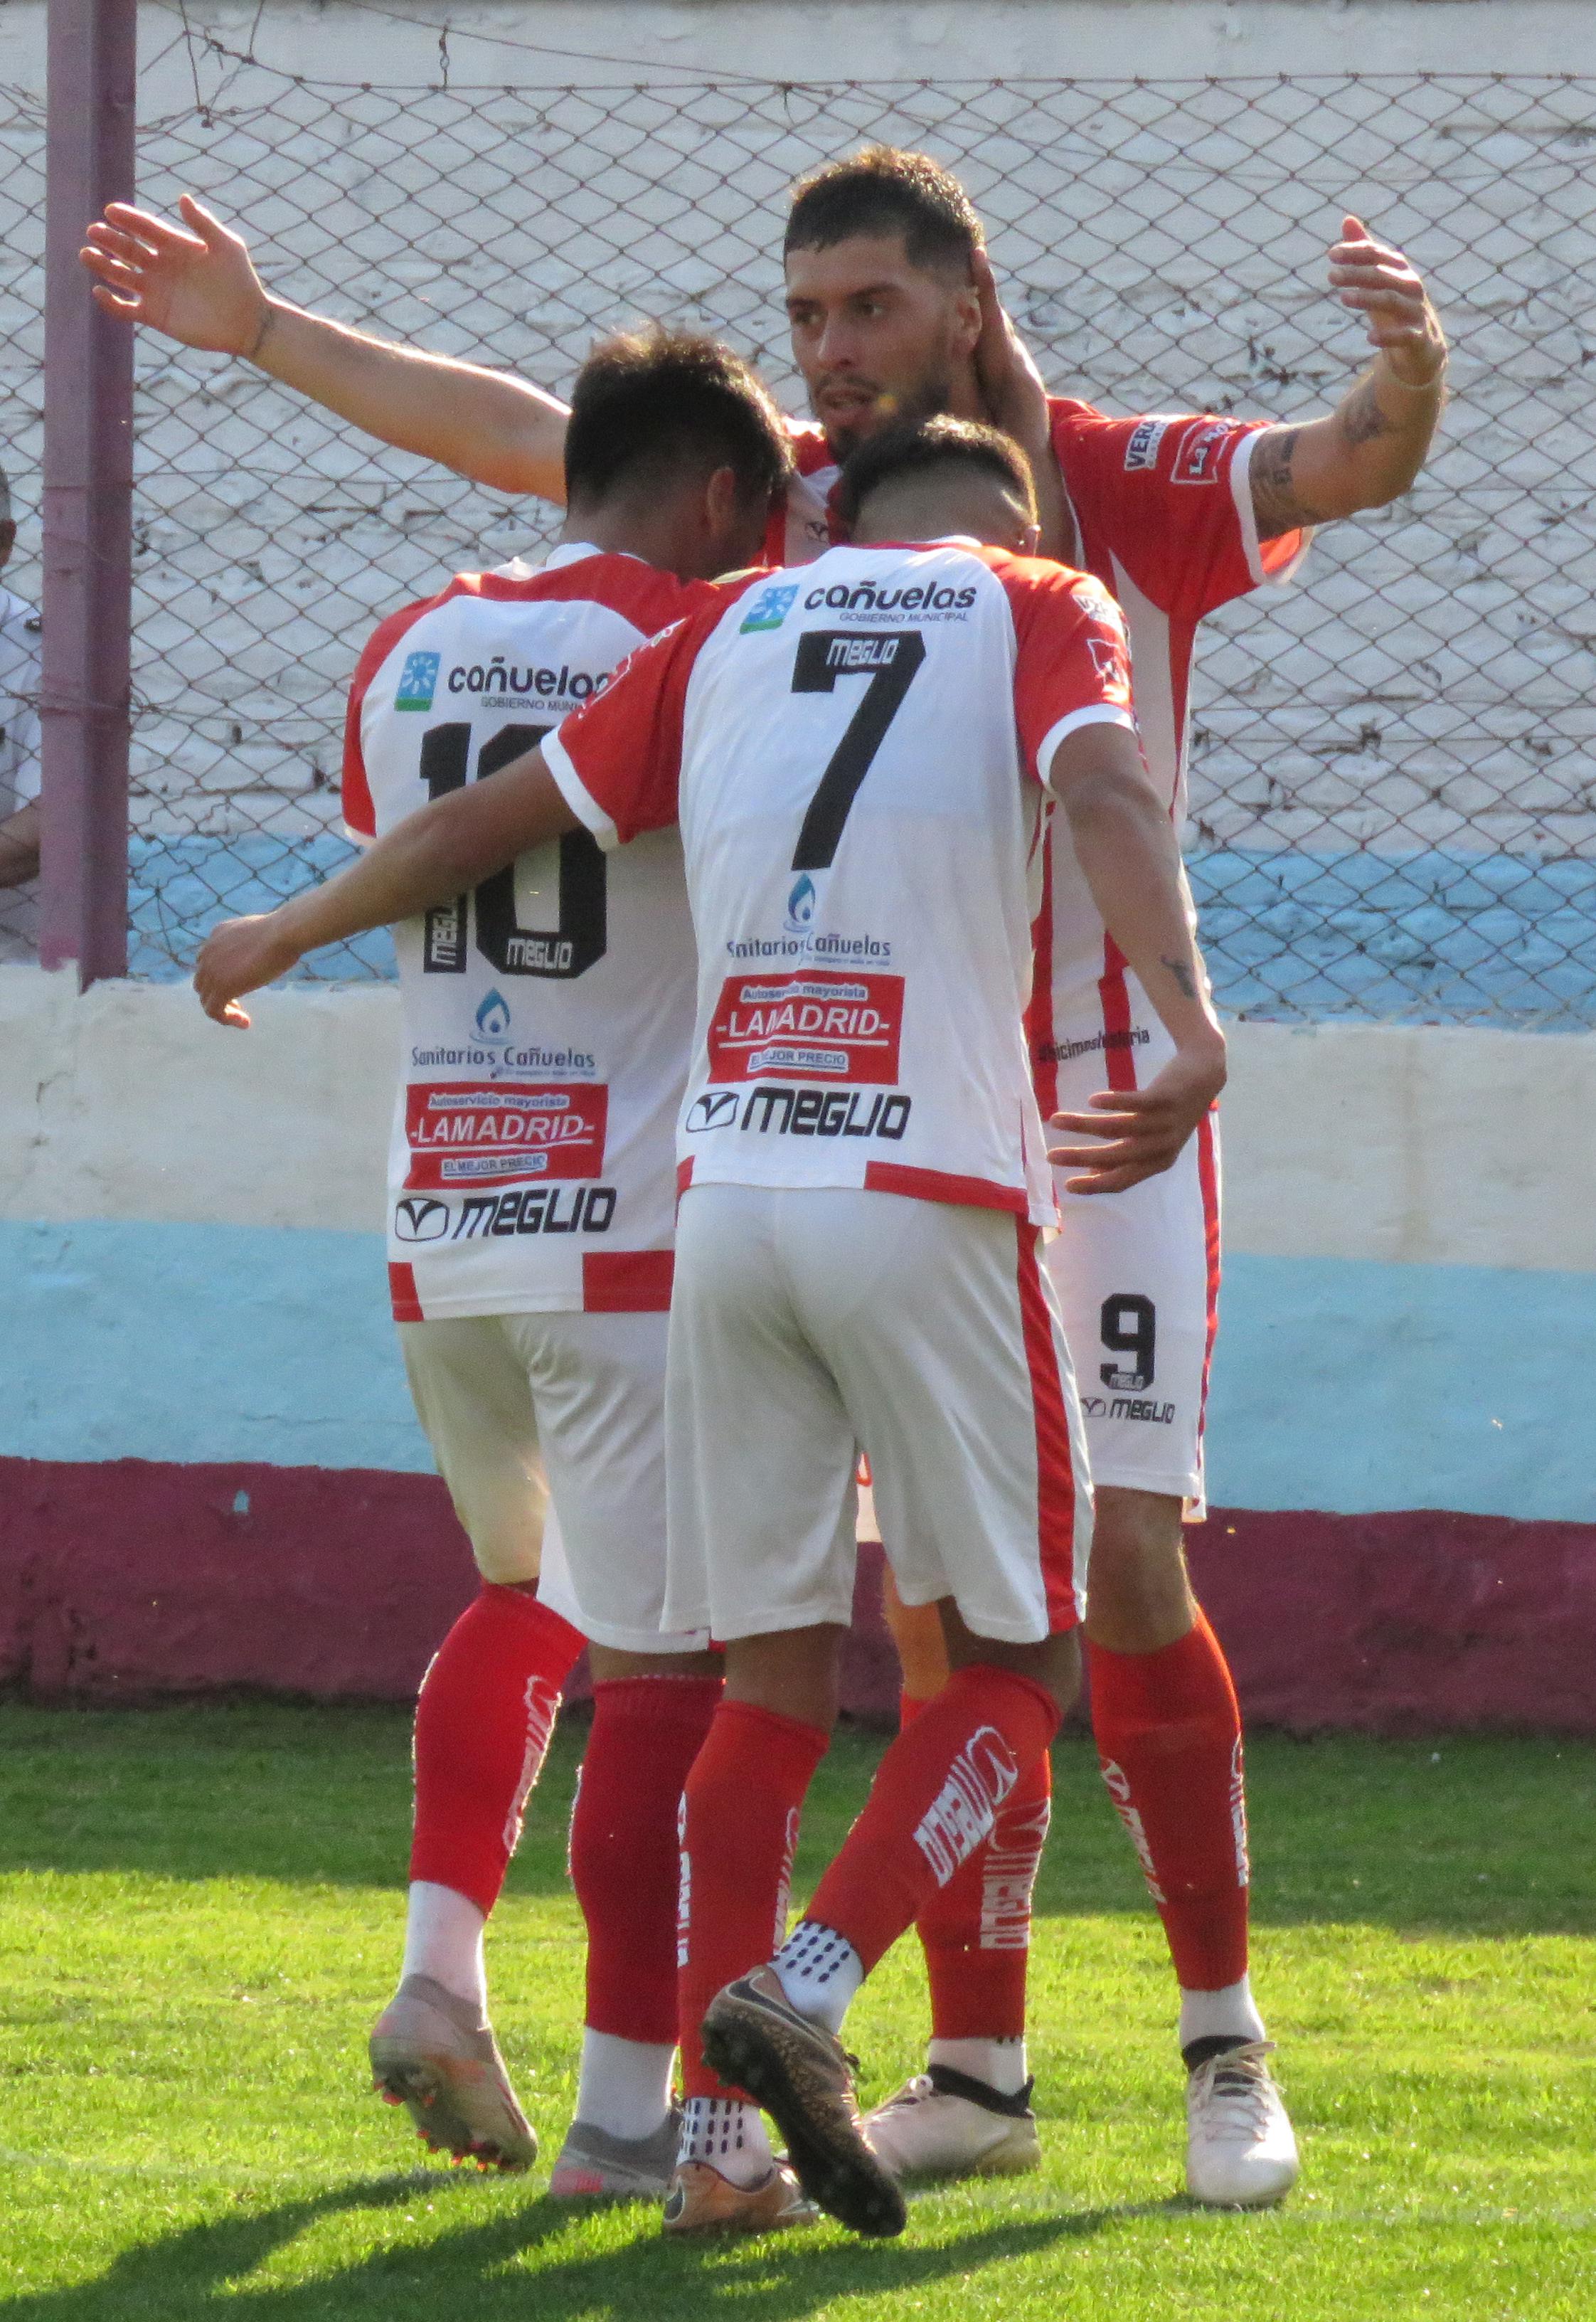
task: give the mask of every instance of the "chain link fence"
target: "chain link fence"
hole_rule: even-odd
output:
[[[1232,1012],[1557,1027],[1596,1025],[1596,439],[1589,366],[1596,353],[1596,80],[1462,76],[1233,80],[568,88],[350,86],[290,77],[195,34],[192,105],[141,127],[141,199],[160,208],[192,189],[248,235],[270,288],[327,314],[563,389],[597,334],[659,314],[723,332],[801,409],[784,342],[778,255],[786,188],[795,175],[868,139],[925,146],[961,173],[986,219],[1008,299],[1052,385],[1117,411],[1204,408],[1292,419],[1327,408],[1360,362],[1361,332],[1324,290],[1324,250],[1348,206],[1421,265],[1455,339],[1454,401],[1433,465],[1398,507],[1322,533],[1299,585],[1229,608],[1208,625],[1194,699],[1190,860],[1216,986]],[[217,917],[261,906],[343,859],[337,806],[342,691],[377,618],[458,570],[537,549],[551,517],[369,443],[242,364],[184,352],[147,333],[139,341],[134,626],[133,972],[179,974]],[[5,455],[24,516],[37,489],[41,108],[14,97],[0,119],[0,356],[16,418]],[[386,938],[310,962],[322,977],[384,972]]]

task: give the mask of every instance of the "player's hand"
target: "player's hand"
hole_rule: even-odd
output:
[[[1073,1136],[1097,1141],[1049,1147],[1049,1159],[1057,1165],[1082,1172],[1064,1180],[1067,1192],[1086,1194],[1117,1193],[1170,1168],[1221,1092],[1226,1077],[1223,1042],[1216,1037],[1214,1044],[1179,1052],[1143,1090],[1093,1093],[1087,1112],[1055,1114],[1051,1125]]]
[[[89,224],[79,261],[95,277],[92,295],[105,311],[149,325],[193,348],[244,357],[254,352],[271,310],[243,239],[223,224],[191,197],[185,194],[178,204],[187,231],[124,202],[110,203],[103,219]]]
[[[1037,365],[1001,302],[990,259],[984,249],[977,249],[972,259],[973,276],[980,304],[981,325],[973,357],[977,377],[990,423],[1017,441],[1033,457],[1050,443],[1051,425],[1045,386]]]
[[[263,986],[289,971],[303,954],[280,928],[276,913],[243,917],[220,924],[203,943],[197,960],[193,984],[205,1013],[218,1023],[235,1028],[248,1028],[251,1018],[238,1003],[241,995]]]
[[[1342,238],[1329,249],[1329,282],[1343,306],[1364,315],[1369,342],[1382,352],[1393,375],[1408,386],[1429,385],[1438,378],[1446,360],[1446,341],[1419,275],[1402,252],[1375,240],[1357,216],[1348,214],[1343,219]]]

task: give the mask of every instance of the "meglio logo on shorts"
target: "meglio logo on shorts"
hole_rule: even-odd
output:
[[[786,975],[726,978],[707,1035],[711,1083],[743,1082],[770,1074],[890,1084],[898,1082],[904,978],[895,975],[828,974],[811,971]]]

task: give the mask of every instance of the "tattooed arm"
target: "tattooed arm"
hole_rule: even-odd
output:
[[[1387,504],[1410,486],[1424,462],[1445,400],[1446,339],[1418,276],[1401,253],[1373,240],[1358,219],[1345,218],[1342,240],[1331,249],[1330,280],[1343,305],[1365,315],[1369,339],[1378,351],[1374,363],[1329,416],[1298,426],[1271,427],[1254,444],[1249,476],[1259,536],[1266,540],[1300,526],[1322,522]]]

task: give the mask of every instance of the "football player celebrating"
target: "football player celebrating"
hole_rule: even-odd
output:
[[[1123,623],[1097,581],[1035,557],[1035,505],[1025,456],[994,431],[941,416],[868,443],[844,480],[855,544],[764,580],[737,583],[634,655],[608,689],[495,780],[428,807],[329,885],[210,938],[195,980],[214,1014],[318,944],[429,903],[524,846],[579,827],[616,853],[679,825],[699,963],[694,1048],[680,1118],[679,1230],[667,1413],[670,1537],[665,1623],[726,1641],[726,1694],[687,1781],[683,1818],[681,2031],[687,2120],[668,2228],[769,2186],[773,2164],[754,2098],[775,2116],[804,2191],[861,2233],[901,2231],[903,2195],[863,2138],[837,2030],[862,1977],[991,1833],[996,1812],[1046,1749],[1078,1687],[1077,1623],[1090,1513],[1078,1405],[1041,1236],[1057,1213],[1022,1023],[1031,979],[1031,880],[1048,797],[1059,801],[1095,903],[1148,991],[1172,1051],[1122,1138],[1089,1158],[1081,1186],[1167,1170],[1223,1084],[1225,1044],[1208,1001],[1172,829],[1135,744]],[[789,1940],[780,1943],[798,1818],[831,1728],[853,1581],[854,1464],[864,1448],[904,1601],[937,1609],[954,1673],[885,1754],[863,1812]]]
[[[498,2167],[525,2168],[536,2151],[488,2024],[483,1943],[571,1662],[588,1640],[596,1709],[570,1832],[570,1870],[588,1931],[586,2024],[576,2114],[551,2180],[554,2196],[661,2194],[677,2154],[672,2098],[679,1795],[720,1696],[720,1667],[704,1632],[661,1633],[665,1544],[663,1390],[675,1195],[673,1138],[691,1034],[695,957],[677,837],[664,831],[611,861],[577,830],[397,927],[405,1047],[389,1166],[389,1277],[415,1403],[483,1574],[481,1593],[444,1640],[423,1682],[415,1722],[415,1824],[402,1980],[370,2036],[377,2087],[408,2108],[427,2142]],[[561,544],[541,564],[467,575],[382,622],[360,657],[350,700],[342,800],[351,832],[369,844],[423,803],[489,777],[604,688],[625,655],[710,594],[698,581],[754,556],[789,466],[780,417],[744,364],[705,339],[660,334],[600,347],[579,375],[566,443],[569,516]],[[544,1534],[545,1471],[559,1519]]]
[[[1044,544],[1095,574],[1123,608],[1132,640],[1143,746],[1168,809],[1181,818],[1191,653],[1201,617],[1235,597],[1290,577],[1311,525],[1389,503],[1420,468],[1444,399],[1445,340],[1414,269],[1349,216],[1329,258],[1335,295],[1364,319],[1376,357],[1333,413],[1290,428],[1187,413],[1110,419],[1078,399],[1048,398],[998,305],[979,221],[957,181],[926,157],[881,149],[825,169],[796,189],[785,241],[789,323],[816,420],[794,427],[798,469],[771,560],[795,562],[826,546],[837,459],[879,425],[929,407],[999,417],[1026,446],[1039,489]],[[1182,1521],[1202,1513],[1202,1419],[1218,1293],[1218,1154],[1211,1119],[1164,1177],[1062,1197],[1065,1227],[1049,1258],[1081,1369],[1099,1500],[1087,1632],[1093,1720],[1106,1784],[1132,1836],[1169,1939],[1181,1993],[1179,2037],[1188,2071],[1188,2185],[1197,2198],[1227,2204],[1277,2199],[1298,2168],[1247,1976],[1247,1865],[1239,1717],[1225,1659],[1188,1586]],[[563,408],[524,380],[392,346],[266,297],[238,238],[188,200],[182,229],[116,205],[85,251],[102,303],[195,344],[241,354],[371,432],[498,488],[558,497]],[[923,1928],[934,2001],[930,2069],[876,2115],[871,2129],[885,2159],[904,2171],[1024,2166],[1035,2152],[1023,2036],[1027,1899],[1048,1813],[1045,1760],[1008,1803],[996,1844],[941,1896]],[[1157,1010],[1092,913],[1066,830],[1050,834],[1031,1024],[1033,1065],[1044,1114],[1064,1111],[1075,1134],[1119,1140],[1136,1120],[1166,1048]],[[907,1711],[935,1695],[948,1667],[936,1622],[893,1602],[889,1608],[905,1666]]]

